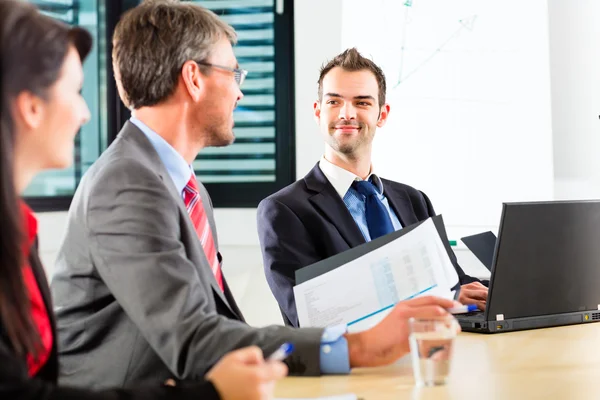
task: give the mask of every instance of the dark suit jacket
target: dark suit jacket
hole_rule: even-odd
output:
[[[282,326],[254,328],[247,325],[224,279],[225,292],[219,288],[181,195],[155,149],[145,135],[134,124],[127,122],[116,139],[85,174],[73,198],[68,217],[66,234],[58,254],[51,286],[55,304],[59,337],[61,383],[97,388],[126,386],[144,381],[161,382],[169,378],[184,380],[202,380],[207,371],[226,353],[245,346],[257,345],[268,355],[284,342],[292,342],[296,350],[286,361],[292,374],[319,375],[320,371],[319,355],[322,329],[297,330]],[[204,187],[199,183],[200,196],[212,230],[217,252],[219,247],[211,201]],[[228,268],[224,262],[223,269],[226,278]]]
[[[365,239],[343,201],[317,164],[304,178],[265,199],[259,204],[257,212],[259,237],[263,256],[266,279],[282,311],[286,324],[299,326],[293,293],[295,282],[295,271],[364,243]],[[403,226],[408,226],[436,215],[429,199],[424,193],[404,184],[382,179],[385,196]],[[452,253],[451,260],[457,271],[462,285],[477,280],[465,274]]]
[[[213,385],[209,382],[183,388],[171,388],[163,387],[159,381],[151,387],[128,390],[123,389],[92,392],[88,390],[56,386],[58,375],[58,365],[56,339],[52,349],[49,359],[33,379],[28,376],[28,369],[25,359],[16,355],[6,334],[1,319],[0,321],[0,399],[23,400],[35,399],[46,400],[73,400],[77,399],[104,400],[136,399],[141,400],[194,399],[216,399],[220,398]],[[55,318],[52,312],[50,293],[44,272],[35,248],[31,252],[29,261],[48,312],[54,338],[56,338]]]

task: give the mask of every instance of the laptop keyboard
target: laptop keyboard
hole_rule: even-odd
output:
[[[483,311],[477,311],[473,312],[464,314],[462,314],[456,316],[460,319],[483,319],[485,312]]]
[[[484,311],[479,310],[477,311],[471,312],[469,313],[461,314],[461,316],[476,316],[483,315],[484,313]]]

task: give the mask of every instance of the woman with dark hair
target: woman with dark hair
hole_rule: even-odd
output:
[[[91,36],[83,29],[71,28],[38,12],[33,6],[14,0],[0,0],[0,166],[0,398],[5,399],[138,399],[263,399],[271,396],[275,380],[284,376],[287,371],[284,364],[277,362],[265,362],[259,348],[246,348],[227,354],[206,376],[207,381],[173,387],[158,385],[135,389],[118,389],[99,392],[56,386],[58,368],[55,327],[47,281],[37,253],[37,221],[32,212],[19,197],[35,175],[42,170],[68,167],[72,160],[74,138],[79,129],[90,117],[88,108],[80,93],[83,80],[82,63],[92,46]]]

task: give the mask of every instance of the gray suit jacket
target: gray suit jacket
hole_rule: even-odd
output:
[[[246,325],[225,281],[225,294],[219,289],[182,199],[154,148],[141,131],[128,121],[113,143],[87,172],[75,194],[69,213],[67,232],[57,258],[56,270],[51,286],[57,319],[61,383],[98,388],[110,386],[123,386],[142,381],[161,382],[168,378],[198,380],[228,351],[248,345],[258,345],[267,354],[286,341],[292,342],[297,349],[287,362],[292,374],[319,375],[320,328],[296,330],[280,326],[257,329]],[[218,251],[217,234],[210,200],[204,187],[200,185],[201,197],[208,215]]]

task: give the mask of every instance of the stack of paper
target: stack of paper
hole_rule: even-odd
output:
[[[345,395],[341,395],[324,397],[314,398],[292,398],[294,399],[288,398],[279,398],[274,400],[357,400],[357,396],[353,394],[347,394]]]
[[[452,298],[454,294],[451,290],[458,282],[458,276],[439,233],[440,222],[443,230],[443,221],[440,216],[436,216],[437,226],[432,218],[412,227],[390,234],[304,269],[303,273],[315,271],[315,276],[293,287],[300,326],[305,327],[324,327],[342,324],[346,324],[351,331],[363,330],[373,326],[391,311],[392,307],[400,301],[423,295],[433,295],[446,298]],[[354,257],[349,260],[347,253]],[[329,272],[319,273],[324,270]]]

